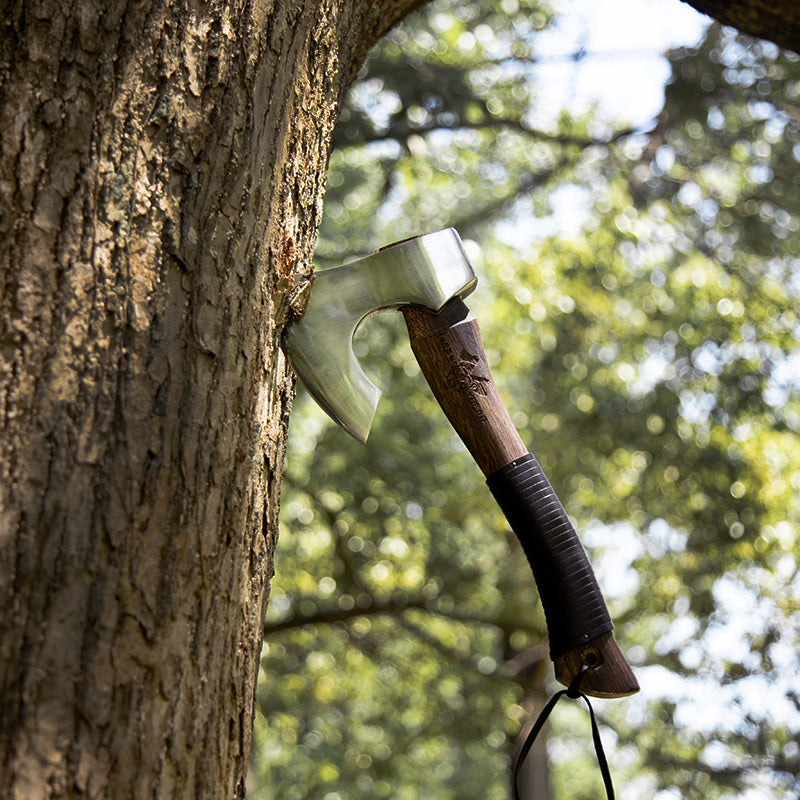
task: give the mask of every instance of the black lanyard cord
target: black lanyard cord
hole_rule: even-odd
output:
[[[614,800],[614,791],[607,760],[603,748],[598,725],[592,706],[585,694],[580,692],[579,687],[584,674],[593,665],[588,661],[584,661],[579,671],[573,679],[569,687],[556,693],[550,700],[540,714],[525,740],[517,758],[514,773],[514,800],[521,800],[518,785],[518,778],[521,767],[535,740],[558,701],[565,695],[572,699],[582,698],[586,703],[590,714],[594,747],[605,787],[608,800]]]

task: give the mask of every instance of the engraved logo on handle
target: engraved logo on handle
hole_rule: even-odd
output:
[[[491,380],[489,377],[478,374],[478,370],[481,368],[482,364],[480,357],[470,353],[465,349],[463,349],[458,359],[458,367],[461,373],[462,383],[466,385],[470,390],[485,397],[488,396],[489,387]]]

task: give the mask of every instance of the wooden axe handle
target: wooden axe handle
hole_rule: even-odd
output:
[[[402,307],[413,350],[434,394],[455,429],[486,476],[489,485],[529,558],[545,612],[556,678],[568,686],[587,656],[596,665],[583,676],[581,691],[597,697],[618,697],[635,693],[640,688],[611,631],[613,627],[587,556],[555,493],[514,426],[493,382],[482,343],[478,323],[460,298],[454,298],[437,313],[415,306]]]

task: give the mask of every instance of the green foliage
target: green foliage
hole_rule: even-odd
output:
[[[334,263],[415,232],[458,226],[482,279],[470,304],[481,319],[488,356],[512,414],[583,535],[628,655],[635,664],[644,690],[637,698],[600,704],[620,797],[795,798],[800,788],[799,582],[796,552],[800,535],[800,419],[798,193],[800,64],[794,56],[713,26],[698,51],[675,51],[663,110],[649,134],[607,131],[597,120],[562,118],[558,130],[534,131],[527,120],[536,93],[530,72],[537,36],[551,15],[532,3],[431,4],[377,47],[348,101],[337,135],[319,249],[320,263]],[[385,392],[367,447],[353,442],[300,395],[292,421],[279,543],[260,684],[251,796],[258,798],[506,798],[513,744],[532,696],[545,688],[520,661],[540,662],[544,627],[530,572],[478,472],[443,418],[413,360],[400,315],[381,315],[364,326],[355,343],[363,365]],[[583,713],[570,707],[557,713],[549,743],[553,797],[594,798],[601,791]],[[533,215],[547,216],[571,186],[582,228],[574,235],[544,235]]]
[[[321,266],[331,266],[356,252],[368,252],[389,240],[453,225],[462,232],[506,214],[516,201],[547,208],[547,182],[565,179],[589,142],[590,120],[574,119],[564,114],[558,130],[543,131],[532,128],[529,118],[537,100],[530,73],[535,63],[535,32],[547,25],[551,13],[534,0],[491,2],[467,3],[431,2],[414,19],[394,30],[374,49],[341,114],[331,158],[322,229],[316,255]]]

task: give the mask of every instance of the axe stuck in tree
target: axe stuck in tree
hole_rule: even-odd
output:
[[[449,229],[398,242],[354,262],[316,273],[305,313],[287,329],[283,346],[306,389],[330,416],[362,443],[366,441],[381,392],[363,373],[352,349],[353,335],[365,318],[384,309],[400,309],[405,318],[413,350],[438,402],[486,477],[488,485],[523,547],[531,566],[544,609],[556,679],[568,686],[587,663],[592,665],[581,678],[581,691],[596,697],[620,697],[638,692],[638,683],[612,635],[613,626],[590,563],[571,522],[534,456],[528,452],[507,412],[491,376],[477,322],[462,300],[476,287],[477,278],[455,229]]]

